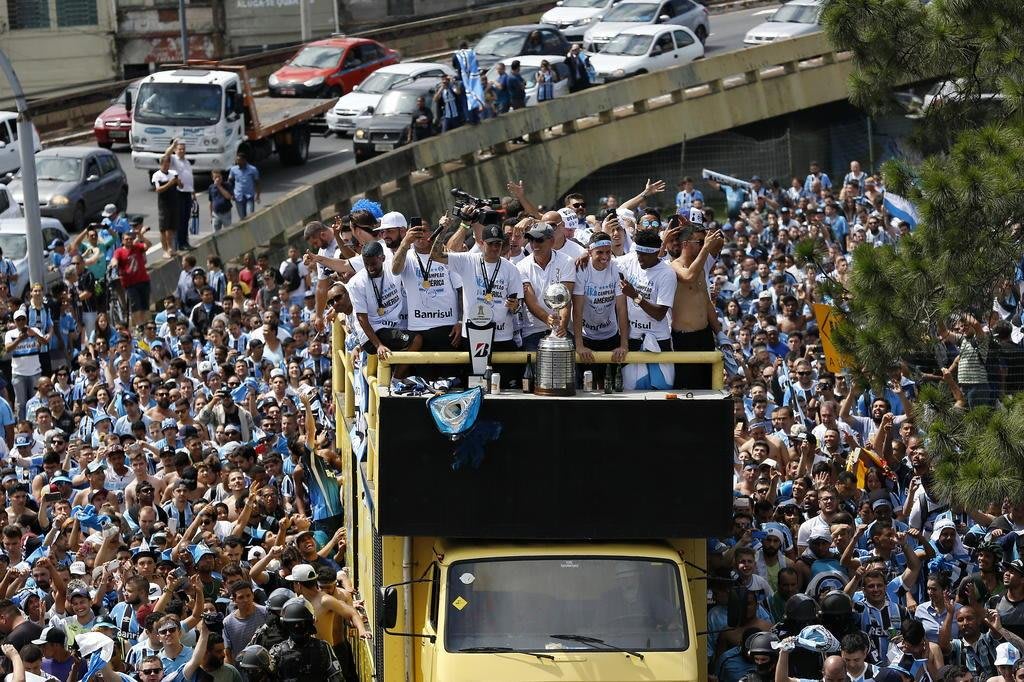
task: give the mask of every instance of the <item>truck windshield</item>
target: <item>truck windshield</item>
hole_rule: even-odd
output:
[[[517,650],[538,651],[557,649],[595,649],[592,645],[550,635],[580,635],[605,641],[607,645],[639,651],[687,649],[688,641],[678,567],[669,561],[638,558],[575,557],[533,557],[521,559],[503,559],[457,562],[449,569],[446,602],[445,649],[452,652],[483,647],[505,647]]]
[[[136,121],[143,123],[182,126],[214,125],[222,118],[222,90],[218,85],[178,83],[143,83],[139,89],[136,108],[134,115]]]

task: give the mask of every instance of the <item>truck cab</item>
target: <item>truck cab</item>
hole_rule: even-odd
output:
[[[186,143],[187,156],[196,172],[203,173],[230,167],[234,163],[236,151],[246,138],[246,110],[244,104],[244,84],[238,72],[196,68],[182,68],[150,75],[140,82],[136,99],[127,106],[132,113],[131,139],[133,164],[137,167],[152,171],[159,167],[160,159],[173,140],[182,140]]]
[[[697,680],[699,663],[692,605],[687,594],[687,573],[679,552],[667,543],[492,543],[441,541],[432,546],[436,556],[429,570],[425,615],[418,631],[424,641],[419,645],[418,678],[424,682],[490,680],[566,681],[599,679],[632,680]],[[397,587],[384,591],[385,619],[392,600],[397,614]]]

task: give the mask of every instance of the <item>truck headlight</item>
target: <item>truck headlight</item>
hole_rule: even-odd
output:
[[[66,205],[70,202],[67,196],[57,194],[59,195],[52,195],[49,201],[50,205],[57,206],[61,206]]]
[[[277,74],[271,74],[268,79],[268,84],[271,86],[277,86],[279,82],[279,80],[276,75]]]
[[[365,131],[361,129],[359,129],[355,131],[354,138],[356,139],[360,139],[360,140],[365,138]]]
[[[309,79],[302,84],[307,87],[316,87],[320,85],[324,82],[324,77],[320,76]]]

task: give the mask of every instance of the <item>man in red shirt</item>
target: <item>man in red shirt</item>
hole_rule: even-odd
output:
[[[117,269],[121,284],[127,295],[132,328],[144,324],[148,313],[150,293],[150,278],[147,268],[147,251],[151,244],[143,235],[149,227],[139,226],[138,233],[132,231],[122,234],[122,246],[115,250],[110,266]]]

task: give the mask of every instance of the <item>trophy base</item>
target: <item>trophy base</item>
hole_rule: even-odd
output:
[[[576,395],[576,391],[575,387],[553,388],[542,388],[538,386],[534,390],[535,395],[563,397],[571,397]]]

